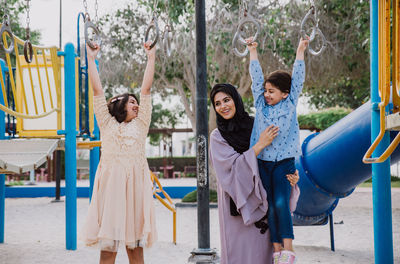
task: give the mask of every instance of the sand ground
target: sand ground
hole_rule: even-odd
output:
[[[67,251],[65,247],[65,203],[52,203],[52,198],[23,198],[13,199],[6,199],[5,234],[5,243],[0,245],[0,263],[8,264],[31,263],[98,263],[99,257],[98,249],[85,247],[82,242],[78,241],[77,251]],[[298,264],[320,263],[337,264],[374,263],[373,217],[372,210],[372,193],[370,188],[358,188],[351,196],[341,200],[334,212],[336,252],[331,252],[330,247],[329,226],[307,227],[295,227],[295,249],[298,255]],[[159,241],[150,249],[145,249],[145,263],[153,263],[176,264],[186,263],[191,251],[197,247],[197,208],[177,208],[177,245],[172,244],[172,213],[165,208],[162,204],[156,201],[156,218],[159,237]],[[394,253],[394,263],[400,263],[400,189],[392,189],[392,206]],[[210,209],[210,245],[218,251],[220,247],[217,209]],[[87,212],[89,203],[88,199],[77,199],[78,232],[82,226]],[[125,250],[120,250],[115,263],[128,263],[127,256]]]

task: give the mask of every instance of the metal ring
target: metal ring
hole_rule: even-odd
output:
[[[305,39],[307,39],[307,35],[306,33],[305,26],[306,22],[310,19],[314,24],[314,28],[316,24],[317,24],[315,19],[312,15],[314,12],[315,11],[311,8],[307,13],[303,19],[301,23],[300,33],[302,38]],[[310,41],[314,40],[313,39],[312,40],[310,36]]]
[[[12,33],[11,30],[10,25],[9,27],[8,23],[3,23],[3,24],[0,31],[1,45],[6,53],[11,54],[14,48],[14,38]],[[6,49],[4,44],[3,37],[4,32],[7,32],[9,35],[11,39],[11,41],[10,46]]]
[[[163,40],[163,45],[164,51],[169,58],[171,55],[171,45],[172,35],[168,33],[172,32],[171,31],[171,27],[168,25],[166,25],[164,29]]]
[[[248,44],[245,39],[247,39],[248,38],[244,38],[241,34],[241,28],[246,24],[252,24],[256,26],[257,30],[254,36],[253,37],[253,42],[255,42],[259,34],[260,30],[261,30],[260,25],[252,16],[247,15],[247,16],[242,19],[239,23],[237,33],[239,33],[238,38],[239,43],[243,45],[247,45]]]
[[[33,54],[33,48],[31,43],[30,40],[26,40],[24,44],[24,55],[25,59],[28,64],[32,62]]]
[[[150,49],[151,49],[155,46],[159,38],[159,30],[157,20],[154,16],[153,18],[149,25],[148,26],[147,31],[146,29],[145,42],[149,41],[148,40],[150,31],[154,28],[156,32],[156,36],[152,43],[151,42]]]
[[[239,36],[240,38],[240,33],[238,32],[236,32],[234,36],[232,44],[233,46],[233,52],[239,57],[245,57],[248,53],[247,45],[244,47],[246,47],[244,51],[242,52],[239,51],[237,47]]]
[[[90,48],[94,49],[96,48],[92,40],[90,39],[89,38],[89,28],[93,29],[93,33],[94,32],[96,37],[95,38],[96,41],[100,41],[101,40],[100,35],[100,31],[93,22],[92,23],[88,14],[86,14],[85,17],[84,31],[85,39],[86,42]]]
[[[326,39],[321,30],[317,27],[313,29],[314,35],[314,39],[318,34],[322,39],[322,45],[321,49],[317,52],[313,50],[309,45],[308,47],[309,51],[312,55],[317,56],[321,54],[323,52],[327,45],[326,43]]]

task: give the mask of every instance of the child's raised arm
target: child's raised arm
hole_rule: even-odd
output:
[[[298,46],[296,56],[296,60],[304,60],[304,53],[309,43],[309,39],[310,38],[306,39],[301,38]]]
[[[98,71],[95,63],[95,59],[97,55],[100,50],[100,46],[95,43],[95,45],[94,43],[95,49],[90,48],[87,44],[86,48],[88,63],[88,73],[90,81],[92,85],[93,90],[93,94],[94,96],[103,95],[104,93],[101,83]]]
[[[248,43],[247,47],[250,53],[250,61],[254,60],[258,60],[258,56],[257,51],[258,43],[256,42],[252,42],[252,38],[248,38],[250,39],[246,39],[247,44]]]
[[[153,82],[155,69],[155,53],[156,47],[154,46],[151,50],[150,47],[151,42],[148,42],[144,44],[144,46],[147,56],[148,59],[145,71],[141,88],[141,94],[145,95],[149,95],[150,93],[151,87]]]
[[[252,38],[246,39],[247,44],[248,43],[247,47],[250,52],[250,62],[249,69],[252,82],[252,86],[251,87],[253,95],[254,101],[254,105],[257,109],[259,107],[263,107],[265,103],[265,100],[263,95],[264,91],[263,82],[264,84],[264,78],[261,66],[258,60],[257,49],[258,43],[256,42],[252,42]]]

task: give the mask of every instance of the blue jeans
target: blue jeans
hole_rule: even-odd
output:
[[[294,158],[289,158],[277,162],[258,160],[258,163],[261,180],[266,191],[267,191],[268,209],[267,215],[271,238],[271,242],[276,243],[282,243],[282,238],[290,238],[294,240],[292,219],[289,205],[289,201],[291,192],[291,186],[285,175],[295,173],[295,162]]]

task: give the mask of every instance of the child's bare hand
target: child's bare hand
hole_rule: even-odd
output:
[[[294,174],[288,174],[286,175],[288,180],[290,183],[290,184],[292,187],[296,185],[299,179],[299,177],[298,170],[296,170]]]
[[[88,59],[96,60],[95,59],[100,50],[100,46],[97,43],[93,42],[94,47],[95,47],[94,49],[92,48],[87,44],[86,45],[86,51]]]
[[[245,40],[247,44],[247,48],[248,48],[250,52],[255,51],[256,51],[257,46],[258,48],[258,44],[257,42],[253,42],[253,37],[252,37],[245,39]]]
[[[143,45],[148,58],[148,59],[155,58],[156,49],[156,45],[152,48],[150,48],[151,44],[151,41],[147,41],[149,42],[145,42]]]
[[[298,53],[302,52],[300,53],[304,53],[304,52],[306,49],[309,43],[309,39],[310,39],[307,35],[307,39],[303,39],[303,38],[300,39],[297,51]]]

